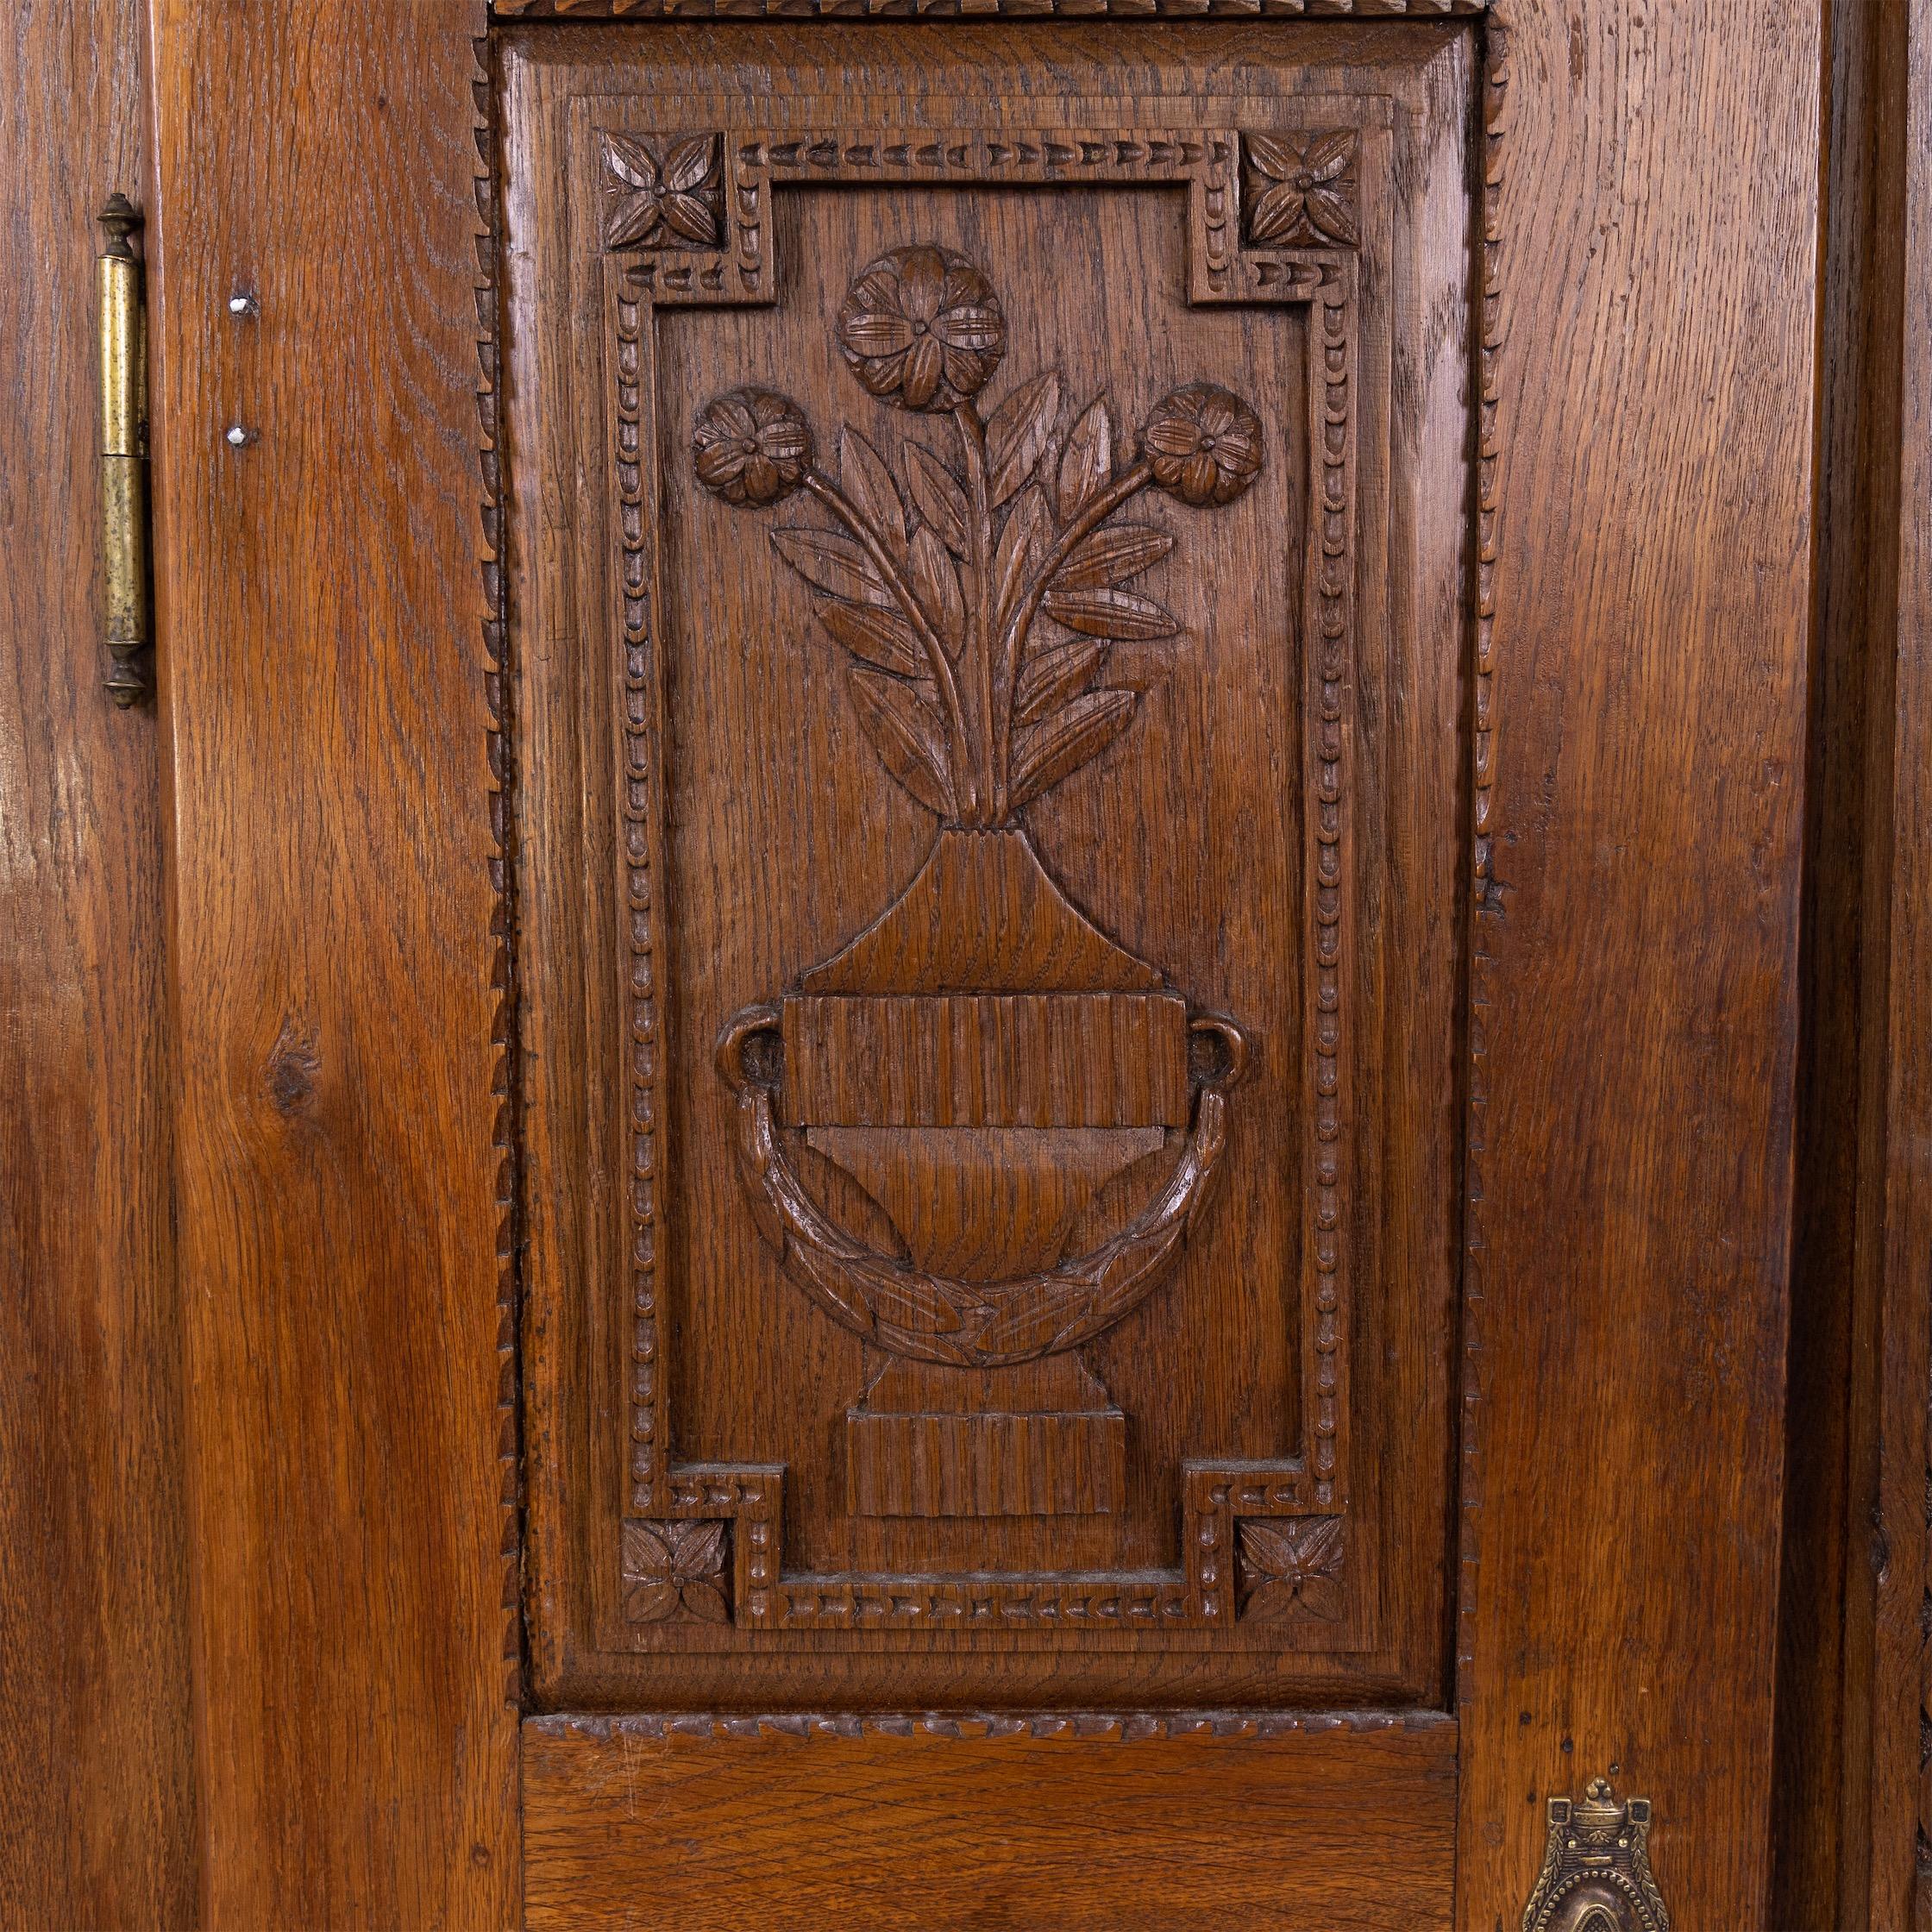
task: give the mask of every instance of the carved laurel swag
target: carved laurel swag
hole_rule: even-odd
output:
[[[794,524],[771,532],[781,558],[812,588],[818,622],[848,656],[847,684],[857,718],[892,778],[944,823],[985,830],[1010,825],[1023,806],[1101,753],[1132,722],[1141,693],[1104,681],[1116,644],[1176,637],[1178,620],[1133,584],[1174,549],[1174,536],[1155,526],[1113,519],[1149,487],[1196,508],[1225,505],[1245,491],[1264,465],[1262,424],[1248,403],[1214,383],[1193,382],[1165,397],[1140,426],[1138,455],[1123,463],[1107,401],[1095,398],[1063,425],[1063,378],[1054,370],[1031,376],[984,417],[977,401],[1005,355],[1007,327],[997,292],[978,267],[953,250],[921,244],[891,250],[859,271],[837,316],[836,336],[848,365],[868,392],[906,414],[950,417],[957,450],[950,460],[920,440],[907,440],[891,462],[851,425],[840,430],[836,471],[818,466],[812,430],[798,405],[773,391],[744,387],[711,400],[693,424],[693,460],[703,486],[733,506],[762,508],[802,492],[831,513],[835,527]]]
[[[1198,1085],[1186,1146],[1166,1182],[1133,1220],[1092,1251],[1047,1270],[988,1283],[933,1274],[844,1232],[812,1200],[787,1153],[774,1117],[775,1010],[757,1006],[737,1016],[720,1034],[717,1068],[737,1096],[737,1153],[742,1177],[762,1234],[790,1277],[825,1314],[862,1337],[903,1358],[985,1369],[1019,1364],[1078,1346],[1123,1318],[1161,1283],[1205,1212],[1226,1139],[1226,1087],[1238,1082],[1245,1063],[1245,1044],[1232,1023],[1219,1019],[1195,1023],[1220,1035],[1224,1047],[1219,1070]]]

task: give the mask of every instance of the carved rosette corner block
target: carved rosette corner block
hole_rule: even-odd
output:
[[[715,132],[675,136],[656,142],[606,129],[599,135],[605,211],[603,239],[606,248],[715,250],[722,246],[724,233],[721,139]]]
[[[1308,1619],[1333,1622],[1345,1614],[1346,1604],[1343,1582],[1345,1519],[1338,1516],[1236,1518],[1237,1614],[1243,1622],[1263,1622]]]
[[[1652,1808],[1647,1798],[1617,1799],[1607,1778],[1593,1779],[1581,1800],[1553,1797],[1548,1803],[1548,1836],[1543,1868],[1521,1920],[1521,1932],[1669,1932],[1669,1916],[1650,1868],[1647,1847]]]
[[[680,1621],[723,1624],[731,1621],[728,1551],[730,1523],[723,1520],[661,1521],[626,1521],[621,1532],[624,1617],[633,1624]]]
[[[1361,239],[1356,164],[1359,137],[1354,129],[1319,132],[1247,133],[1241,136],[1244,242],[1251,248],[1358,248]]]
[[[932,1515],[1107,1512],[1125,1491],[1125,1420],[1072,1352],[1122,1319],[1170,1275],[1206,1209],[1247,1045],[1233,1020],[1195,1011],[1156,967],[1118,945],[1060,890],[1032,844],[1025,810],[1129,732],[1144,693],[1107,677],[1117,644],[1177,637],[1179,621],[1136,583],[1176,548],[1168,528],[1120,514],[1150,494],[1211,511],[1243,495],[1264,463],[1263,427],[1248,402],[1210,381],[1188,382],[1153,405],[1126,451],[1105,396],[1069,408],[1058,372],[1034,373],[982,413],[1009,338],[1000,295],[976,262],[922,242],[894,248],[858,270],[833,323],[837,345],[858,385],[897,411],[950,424],[950,457],[912,437],[887,455],[850,425],[827,448],[795,401],[774,389],[734,389],[696,412],[691,452],[700,484],[731,507],[758,511],[798,497],[820,513],[772,530],[777,555],[812,592],[812,612],[844,657],[847,698],[888,778],[938,821],[928,858],[894,905],[781,997],[731,1018],[718,1038],[718,1070],[737,1097],[741,1178],[762,1236],[800,1290],[888,1359],[847,1421],[850,1506],[860,1514]],[[843,1227],[807,1185],[804,1149],[856,1182],[899,1237],[891,1250]],[[1070,1257],[1071,1236],[1107,1184],[1165,1151],[1169,1167],[1112,1231]]]

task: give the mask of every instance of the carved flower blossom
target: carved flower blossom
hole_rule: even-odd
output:
[[[726,1525],[723,1521],[625,1521],[622,1530],[622,1559],[627,1620],[635,1622],[661,1622],[681,1616],[712,1622],[729,1622],[730,1611],[725,1592]]]
[[[963,256],[934,244],[896,248],[869,264],[854,280],[840,309],[837,332],[846,358],[867,390],[910,410],[949,411],[985,386],[1005,351],[1006,326],[997,296],[982,272]]]
[[[762,506],[779,501],[797,487],[812,461],[813,448],[810,427],[795,404],[781,394],[757,388],[739,388],[716,398],[698,415],[693,435],[693,453],[697,473],[705,487],[731,504]]]
[[[1333,1620],[1345,1609],[1343,1518],[1311,1517],[1296,1519],[1237,1518],[1237,1575],[1240,1615],[1245,1621],[1264,1622],[1302,1618]]]
[[[676,141],[662,155],[639,139],[607,130],[601,135],[608,204],[604,243],[610,248],[639,245],[710,248],[722,245],[721,222],[715,179],[718,163],[718,137],[706,134]]]
[[[1360,240],[1353,202],[1353,182],[1347,177],[1356,153],[1357,134],[1347,129],[1298,137],[1251,135],[1243,136],[1245,152],[1252,169],[1263,185],[1247,217],[1250,245],[1276,244],[1318,245],[1327,241],[1357,247]]]
[[[1182,501],[1195,506],[1227,504],[1246,489],[1262,466],[1264,446],[1262,427],[1252,408],[1220,385],[1197,381],[1173,392],[1153,410],[1142,432],[1143,448],[1157,485]]]

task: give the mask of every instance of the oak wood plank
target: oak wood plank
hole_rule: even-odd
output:
[[[725,1932],[754,1923],[778,1932],[837,1924],[851,1932],[1051,1925],[1071,1932],[1157,1925],[1170,1932],[1268,1924],[1322,1926],[1324,1932],[1409,1932],[1447,1924],[1451,1910],[1456,1729],[1442,1717],[1364,1713],[1329,1718],[736,1719],[530,1719],[524,1727],[527,1926],[533,1929],[602,1923]]]
[[[110,191],[146,202],[140,7],[129,0],[37,0],[7,10],[0,53],[0,323],[5,398],[0,421],[0,1703],[9,1719],[0,1763],[0,1924],[185,1927],[194,1913],[193,1828],[177,1312],[168,1211],[170,1138],[157,729],[152,707],[116,711],[102,688],[98,389],[93,218]]]
[[[1730,1926],[1765,1923],[1798,994],[1797,938],[1804,787],[1815,368],[1820,21],[1813,11],[1705,0],[1661,10],[1612,3],[1579,17],[1540,0],[1513,0],[1490,16],[1477,755],[1479,894],[1476,910],[1460,1702],[1465,1738],[1458,1923],[1485,1932],[1521,1910],[1544,1850],[1543,1800],[1605,1775],[1655,1805],[1651,1854],[1675,1923]]]
[[[212,1926],[504,1924],[517,1900],[514,1551],[503,1214],[500,979],[480,411],[488,262],[480,202],[476,0],[386,0],[240,10],[207,0],[168,0],[153,9],[158,160],[157,429],[164,703],[172,728],[181,1258],[191,1411],[204,1915]],[[255,317],[229,313],[237,291],[257,297]]]

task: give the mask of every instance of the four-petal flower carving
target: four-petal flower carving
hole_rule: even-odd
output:
[[[730,1612],[725,1587],[726,1522],[717,1520],[678,1521],[628,1521],[622,1527],[622,1563],[627,1620],[635,1622],[662,1622],[681,1616],[712,1622],[729,1622]]]
[[[1237,1520],[1237,1575],[1239,1614],[1251,1622],[1283,1621],[1294,1618],[1337,1619],[1346,1609],[1343,1586],[1344,1519],[1338,1516],[1297,1518],[1240,1518]]]
[[[1352,169],[1357,150],[1356,131],[1346,129],[1300,135],[1250,134],[1243,136],[1243,147],[1252,176],[1246,228],[1249,245],[1360,245]]]
[[[604,237],[605,247],[648,246],[711,249],[722,246],[721,198],[718,183],[718,138],[709,134],[677,139],[661,153],[640,139],[608,130],[602,134],[607,208]]]

